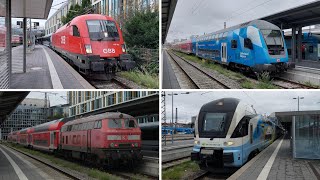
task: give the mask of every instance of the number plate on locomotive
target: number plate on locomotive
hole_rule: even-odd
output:
[[[215,150],[209,149],[202,149],[201,152],[201,154],[205,154],[212,155],[214,151]]]

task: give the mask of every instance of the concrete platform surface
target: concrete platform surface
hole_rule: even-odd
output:
[[[11,81],[11,85],[10,89],[94,89],[94,87],[89,83],[77,72],[63,59],[48,47],[40,45],[36,45],[34,51],[27,52],[26,69],[26,73],[23,73],[23,51],[22,46],[17,47],[12,49],[12,70],[13,72]]]
[[[12,152],[13,151],[9,149],[4,146],[0,145],[0,179],[3,180],[22,180],[20,179],[26,180],[31,179],[29,180],[33,180],[54,179],[31,163],[18,156]]]
[[[297,179],[316,180],[320,178],[320,177],[317,177],[318,170],[314,171],[313,169],[320,169],[320,160],[293,159],[292,156],[290,144],[290,139],[280,139],[277,140],[272,144],[247,163],[230,177],[227,179],[234,180],[232,179],[243,180],[251,180],[262,179],[274,180]]]
[[[162,83],[162,88],[165,89],[181,89],[176,76],[174,72],[168,59],[168,57],[167,52],[166,54],[164,49],[162,52],[163,56],[161,57],[163,57],[162,61],[163,65],[162,64],[163,69],[163,73],[162,78],[163,76]]]

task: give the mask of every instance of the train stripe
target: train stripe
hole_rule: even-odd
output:
[[[283,137],[282,139],[271,156],[266,164],[259,175],[257,179],[262,180],[266,180],[273,164],[277,154],[280,148],[283,141]]]
[[[53,89],[63,89],[63,87],[56,70],[52,61],[49,55],[45,49],[44,47],[41,47],[44,51],[47,61],[49,68],[51,78]]]
[[[28,179],[21,169],[19,167],[9,155],[0,147],[0,151],[4,154],[14,169],[16,173],[20,180],[28,180]]]

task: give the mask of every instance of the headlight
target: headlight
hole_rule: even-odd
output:
[[[200,141],[196,140],[194,141],[194,145],[200,145]]]
[[[85,45],[85,47],[86,53],[91,54],[92,52],[92,50],[91,45]]]
[[[232,141],[226,141],[228,142],[224,142],[224,146],[231,146],[235,143]]]
[[[133,144],[136,146],[134,147],[138,147],[138,143]]]
[[[122,48],[122,52],[125,53],[126,51],[126,47],[123,43]]]

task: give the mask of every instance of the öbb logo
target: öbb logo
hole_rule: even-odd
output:
[[[107,49],[103,49],[103,53],[115,53],[115,49],[113,48],[109,48]]]

